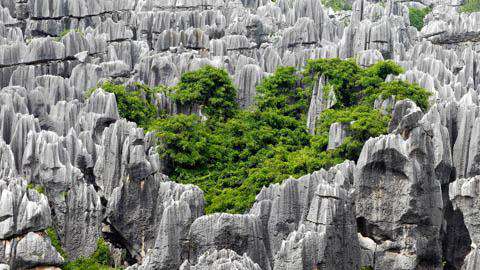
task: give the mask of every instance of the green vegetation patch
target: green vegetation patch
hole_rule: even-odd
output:
[[[35,190],[40,194],[44,194],[45,192],[45,188],[43,186],[34,184],[35,183],[28,183],[27,185],[27,189],[31,189]]]
[[[465,0],[460,9],[461,12],[469,13],[478,12],[480,11],[480,0]]]
[[[68,261],[68,255],[63,249],[57,234],[53,227],[50,227],[45,230],[45,232],[50,239],[52,245],[60,254],[65,260],[66,264],[62,266],[62,270],[110,270],[115,269],[110,266],[112,260],[110,250],[107,244],[103,238],[98,238],[97,243],[97,248],[91,256],[87,258],[81,257],[73,261]]]
[[[257,104],[244,110],[239,109],[235,102],[235,89],[226,71],[208,66],[196,71],[185,73],[176,87],[161,90],[179,106],[200,106],[207,119],[194,115],[168,115],[162,112],[145,113],[146,104],[153,104],[146,94],[155,90],[131,91],[124,86],[106,85],[101,87],[116,94],[120,115],[143,126],[147,129],[156,133],[159,139],[158,152],[168,163],[168,174],[175,182],[197,184],[205,193],[207,213],[219,212],[242,213],[250,208],[261,188],[272,183],[278,183],[291,176],[298,177],[323,168],[328,168],[347,159],[356,160],[366,140],[387,132],[389,117],[372,108],[376,98],[385,99],[395,94],[397,100],[409,98],[416,102],[422,109],[427,109],[429,93],[419,86],[399,81],[384,82],[388,75],[398,75],[404,70],[392,61],[380,62],[364,70],[352,60],[328,59],[310,60],[303,71],[290,67],[281,67],[272,75],[265,78],[257,88]],[[313,86],[321,75],[328,82],[324,89],[335,92],[338,101],[333,108],[324,111],[319,117],[315,135],[308,134],[306,127],[306,120]],[[334,122],[348,123],[348,136],[343,144],[333,150],[327,150],[329,126]]]
[[[426,15],[432,11],[433,10],[429,7],[424,8],[420,9],[421,8],[415,8],[411,7],[410,6],[409,11],[410,24],[415,27],[419,31],[423,28],[424,24],[424,19]]]
[[[62,269],[65,270],[108,270],[115,269],[109,266],[112,260],[109,248],[104,239],[100,237],[97,241],[97,248],[91,256],[87,258],[81,257],[64,265]]]
[[[336,11],[345,10],[350,10],[352,9],[352,5],[346,0],[322,0],[323,5],[327,7],[331,7],[332,9]]]

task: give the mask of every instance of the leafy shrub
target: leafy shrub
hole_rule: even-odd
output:
[[[423,109],[427,109],[429,93],[418,86],[399,81],[384,82],[388,75],[398,75],[404,70],[392,61],[383,61],[363,70],[354,60],[326,59],[309,60],[303,72],[291,67],[281,67],[271,76],[265,78],[257,88],[256,104],[247,110],[239,110],[235,100],[236,96],[235,89],[227,73],[223,70],[208,66],[196,71],[185,73],[177,86],[170,88],[149,88],[140,84],[129,88],[108,83],[101,86],[106,91],[115,93],[120,115],[156,133],[159,139],[158,152],[168,162],[169,174],[173,181],[198,185],[204,192],[207,205],[206,213],[220,212],[240,213],[246,211],[254,201],[256,195],[263,186],[280,182],[289,177],[298,177],[322,168],[326,168],[342,162],[346,159],[357,160],[366,139],[386,133],[389,118],[373,108],[374,99],[395,95],[397,100],[410,98]],[[326,88],[336,92],[337,103],[333,108],[324,111],[319,118],[315,136],[306,131],[306,119],[313,86],[321,75],[327,80]],[[208,116],[206,120],[196,115],[161,115],[154,106],[153,95],[161,91],[180,106],[200,106]],[[334,122],[351,123],[348,128],[348,136],[342,145],[333,150],[327,150],[329,127]],[[98,261],[89,258],[74,262],[78,265],[87,264]]]
[[[104,91],[115,94],[118,110],[121,117],[136,123],[141,127],[147,128],[158,114],[156,106],[153,104],[154,94],[160,90],[157,88],[152,89],[144,85],[138,84],[133,85],[131,90],[127,89],[127,86],[115,84],[111,82],[105,82],[100,86]],[[95,89],[86,92],[86,96],[91,95]]]
[[[416,28],[419,31],[423,28],[424,24],[424,19],[427,14],[431,12],[432,9],[430,7],[422,8],[424,9],[410,7],[409,10],[409,14],[410,24]]]
[[[465,0],[460,9],[461,12],[469,13],[478,12],[480,11],[480,0]]]
[[[228,74],[225,70],[215,68],[211,66],[206,66],[201,69],[183,74],[179,83],[171,96],[173,100],[177,101],[180,105],[191,105],[195,104],[204,106],[204,111],[208,116],[218,118],[228,118],[234,115],[237,108],[236,97],[236,91]]]
[[[109,265],[112,260],[110,253],[109,247],[108,246],[103,238],[99,238],[97,241],[97,248],[91,256],[87,258],[81,257],[75,260],[68,263],[61,268],[64,270],[109,270],[113,269]]]
[[[369,104],[373,104],[374,100],[378,98],[387,98],[391,96],[395,96],[396,100],[410,99],[416,103],[423,111],[427,111],[429,104],[428,99],[431,95],[431,93],[416,84],[412,84],[402,81],[392,81],[390,82],[383,82],[376,87],[369,87],[362,91],[362,95],[367,96],[363,99]]]
[[[281,114],[294,117],[298,119],[308,111],[309,103],[310,102],[309,93],[306,89],[301,87],[299,77],[297,76],[295,68],[291,67],[280,67],[275,72],[273,76],[266,77],[263,81],[257,88],[258,95],[256,96],[258,109],[261,111],[272,110],[277,110]]]
[[[359,65],[353,59],[343,60],[336,58],[329,59],[317,59],[308,61],[304,72],[304,83],[312,88],[313,85],[320,75],[323,75],[336,94],[340,106],[351,106],[355,101],[356,83],[361,77],[363,71]]]
[[[327,7],[331,7],[332,9],[336,11],[343,10],[351,10],[352,8],[351,4],[348,1],[344,0],[322,0],[323,5]]]
[[[40,185],[36,185],[32,183],[28,183],[27,185],[27,189],[33,189],[37,191],[38,193],[43,194],[45,193],[45,189],[44,187]]]
[[[390,120],[388,116],[383,115],[378,111],[369,106],[361,105],[340,109],[329,109],[322,112],[319,119],[316,133],[323,138],[314,146],[321,150],[327,148],[329,131],[332,124],[337,122],[350,124],[348,128],[349,132],[345,142],[339,150],[342,157],[352,160],[356,160],[360,154],[365,141],[372,137],[376,137],[387,132],[387,127]]]
[[[64,251],[61,245],[60,241],[56,232],[54,228],[52,227],[48,227],[45,231],[50,240],[52,245],[57,251],[65,260],[68,258],[68,254]]]

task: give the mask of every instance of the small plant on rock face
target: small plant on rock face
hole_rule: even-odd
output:
[[[108,246],[104,239],[100,237],[97,241],[97,248],[93,254],[89,258],[81,257],[73,261],[69,262],[63,266],[62,270],[112,270],[115,269],[109,266],[112,260],[109,247]]]
[[[45,188],[43,186],[34,184],[35,183],[28,183],[27,185],[27,189],[32,189],[36,190],[39,194],[44,194],[45,192]]]
[[[409,8],[409,12],[410,24],[416,28],[419,31],[423,28],[424,24],[424,19],[427,14],[431,12],[432,9],[429,7],[427,7],[422,9],[418,8]]]
[[[45,232],[48,236],[50,239],[52,245],[62,257],[66,260],[68,259],[68,254],[64,251],[62,247],[56,231],[53,227],[48,227],[45,231]]]
[[[333,10],[337,11],[344,10],[351,10],[352,8],[351,4],[346,0],[322,0],[322,3],[327,7],[331,7]]]
[[[468,13],[479,12],[480,10],[480,0],[465,0],[463,4],[461,5],[460,10],[462,12]]]

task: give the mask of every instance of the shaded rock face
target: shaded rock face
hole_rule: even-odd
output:
[[[400,132],[409,136],[405,138],[398,134],[391,134],[368,140],[361,153],[355,172],[356,212],[359,231],[363,236],[371,238],[375,243],[373,267],[377,269],[385,269],[391,267],[401,267],[401,269],[428,268],[439,267],[441,257],[440,234],[440,227],[442,223],[442,215],[443,203],[440,183],[436,178],[432,161],[434,159],[433,144],[428,130],[422,126],[418,126],[407,132]]]
[[[314,267],[322,267],[326,269],[340,265],[346,269],[356,269],[359,265],[359,250],[352,200],[347,194],[353,183],[353,172],[356,164],[347,161],[332,168],[328,171],[321,170],[297,179],[288,179],[280,185],[276,184],[263,189],[257,196],[256,202],[249,213],[260,218],[263,229],[263,237],[268,254],[272,261],[274,269],[310,269]]]
[[[184,246],[190,224],[198,217],[204,214],[203,192],[196,187],[190,185],[184,186],[167,180],[165,175],[156,175],[140,181],[128,180],[114,190],[110,198],[107,211],[108,222],[121,237],[129,252],[138,259],[144,257],[148,249],[153,249],[153,253],[150,259],[145,259],[146,267],[165,269],[179,266],[188,255],[188,247]]]
[[[479,214],[478,208],[479,198],[479,192],[480,178],[478,176],[471,178],[466,178],[458,179],[454,182],[450,184],[449,196],[452,201],[453,207],[461,211],[472,242],[472,248],[469,254],[466,257],[462,269],[475,269],[480,267],[479,253],[478,246],[480,239],[480,222],[478,218]]]
[[[62,245],[65,251],[75,259],[82,256],[87,257],[95,251],[97,247],[96,240],[100,235],[102,220],[102,214],[103,208],[100,200],[100,196],[96,193],[93,186],[83,183],[79,183],[70,189],[66,195],[66,212],[63,231],[61,229]]]

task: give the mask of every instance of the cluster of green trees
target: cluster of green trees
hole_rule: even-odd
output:
[[[419,8],[415,8],[411,7],[410,9],[409,7],[409,14],[410,24],[415,27],[419,31],[423,28],[424,24],[424,19],[426,15],[432,11],[431,7]]]
[[[468,13],[479,12],[480,10],[480,0],[465,0],[460,8],[460,11],[463,12]]]
[[[305,69],[301,71],[291,67],[281,67],[271,76],[264,79],[257,89],[258,94],[255,105],[245,110],[239,109],[235,101],[236,91],[226,71],[208,66],[193,72],[184,73],[176,87],[151,89],[138,85],[129,90],[124,86],[107,83],[101,88],[116,94],[120,115],[157,134],[159,139],[158,152],[169,164],[171,179],[178,182],[197,184],[205,193],[207,213],[220,212],[242,213],[251,207],[256,195],[263,186],[279,182],[291,176],[298,177],[322,168],[326,168],[342,162],[346,159],[356,160],[366,140],[387,132],[389,117],[372,108],[375,99],[395,95],[397,100],[409,98],[416,102],[423,109],[427,109],[429,93],[419,86],[400,81],[384,82],[389,74],[397,75],[404,71],[392,61],[381,62],[364,70],[352,60],[328,59],[310,60]],[[325,88],[334,91],[338,101],[334,107],[323,112],[319,118],[315,135],[309,134],[306,129],[306,119],[313,85],[322,74],[328,82]],[[168,115],[155,109],[153,94],[161,90],[179,106],[198,106],[206,116],[206,120],[196,115]],[[327,150],[329,127],[334,122],[349,123],[349,135],[341,146],[334,150]]]

